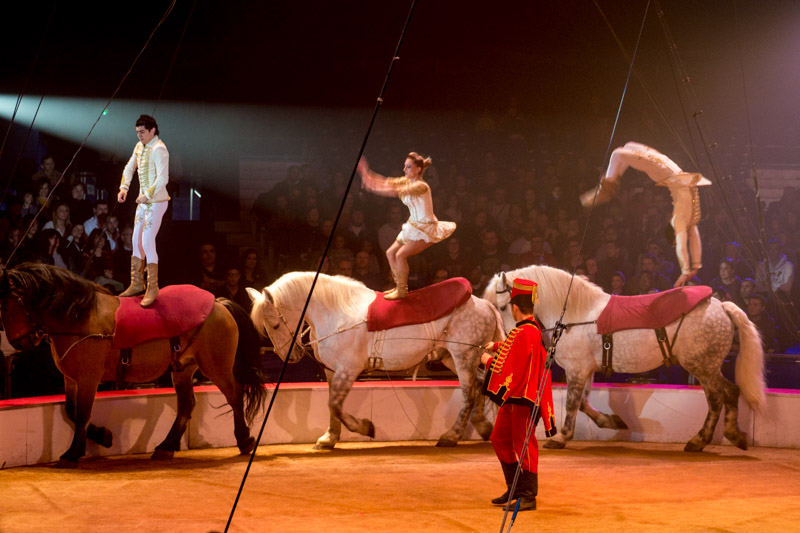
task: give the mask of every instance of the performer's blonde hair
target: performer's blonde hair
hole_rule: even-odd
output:
[[[407,156],[408,159],[412,159],[415,165],[421,168],[423,172],[426,168],[432,164],[432,160],[430,157],[424,158],[416,152],[410,152]]]

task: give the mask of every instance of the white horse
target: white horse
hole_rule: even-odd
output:
[[[685,445],[685,451],[701,451],[711,440],[723,406],[725,407],[724,436],[736,446],[746,450],[746,436],[738,428],[738,399],[740,391],[750,406],[759,411],[765,403],[764,382],[764,356],[758,331],[742,310],[732,303],[711,298],[702,302],[686,315],[674,343],[673,352],[683,367],[697,378],[704,390],[709,408],[706,420],[700,431]],[[601,335],[597,333],[596,323],[568,327],[557,346],[555,361],[566,371],[567,399],[565,419],[559,434],[545,443],[546,448],[563,448],[572,437],[578,408],[602,428],[628,429],[619,416],[600,413],[592,407],[588,400],[594,373],[600,369],[602,354]],[[483,297],[494,304],[501,312],[506,328],[513,326],[509,305],[511,279],[524,278],[537,282],[539,300],[534,309],[544,328],[552,328],[561,314],[571,277],[568,272],[550,267],[534,265],[506,273],[497,274],[490,280]],[[632,329],[615,332],[613,340],[613,369],[618,372],[637,373],[651,370],[663,364],[663,357],[653,329]],[[564,325],[595,321],[610,299],[610,295],[584,278],[575,276],[563,320]],[[736,386],[721,374],[721,366],[732,345],[734,327],[739,329],[740,349],[735,368]],[[678,320],[665,327],[671,340],[679,324]]]
[[[483,411],[484,400],[476,376],[483,344],[503,339],[502,320],[496,310],[486,301],[473,296],[453,311],[431,323],[398,327],[384,331],[368,332],[366,321],[368,307],[377,294],[360,282],[346,277],[320,274],[304,319],[310,327],[310,341],[315,359],[324,365],[329,385],[330,424],[326,433],[317,440],[316,449],[332,449],[339,440],[342,423],[351,431],[374,438],[374,425],[369,419],[358,419],[343,411],[343,403],[355,380],[365,369],[380,369],[390,371],[410,369],[432,353],[458,375],[464,402],[456,422],[438,441],[438,446],[454,446],[463,435],[471,413],[471,421],[482,438],[489,439],[493,425],[486,420]],[[294,272],[286,274],[261,292],[247,289],[254,302],[251,317],[257,328],[269,336],[278,355],[285,359],[315,274],[311,272]],[[289,360],[294,363],[304,355],[305,348],[296,344]],[[382,353],[369,352],[377,344],[383,346]]]

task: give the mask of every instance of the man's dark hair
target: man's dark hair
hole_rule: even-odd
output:
[[[135,124],[136,127],[143,126],[149,131],[155,127],[155,134],[158,135],[160,133],[155,119],[151,116],[142,114],[137,120]]]
[[[510,303],[517,306],[520,310],[520,311],[526,315],[533,315],[533,304],[531,300],[531,296],[528,294],[518,294],[512,298]]]

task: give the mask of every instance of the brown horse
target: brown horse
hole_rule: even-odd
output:
[[[53,360],[65,378],[66,414],[75,426],[72,444],[56,464],[61,468],[75,468],[85,452],[86,437],[106,447],[111,446],[112,434],[108,429],[89,424],[93,402],[100,381],[115,381],[120,363],[120,350],[113,348],[111,341],[115,327],[115,313],[121,301],[101,287],[62,268],[38,264],[25,263],[5,272],[0,283],[0,306],[3,326],[12,345],[21,350],[29,349],[45,340],[50,343]],[[134,347],[123,380],[134,383],[152,382],[172,367],[172,379],[177,395],[177,417],[166,438],[157,446],[152,459],[170,459],[178,448],[195,403],[192,376],[198,368],[219,388],[232,408],[237,446],[242,454],[250,453],[255,443],[248,426],[263,405],[266,396],[265,377],[258,365],[258,334],[244,309],[232,302],[221,299],[214,302],[212,311],[201,325],[180,335],[180,345],[185,347],[177,365],[173,364],[173,352],[169,339],[150,340]]]

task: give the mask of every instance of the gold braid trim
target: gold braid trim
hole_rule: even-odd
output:
[[[497,356],[494,358],[494,362],[492,365],[491,371],[495,373],[501,373],[503,366],[515,338],[518,334],[521,328],[514,328],[509,333],[506,339],[504,340],[499,348]]]

